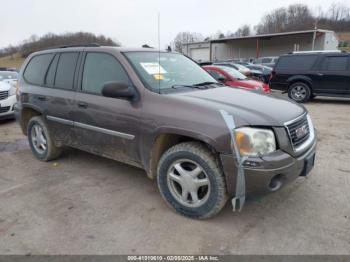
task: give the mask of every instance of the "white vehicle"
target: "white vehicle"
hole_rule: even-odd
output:
[[[0,81],[0,119],[7,119],[14,118],[14,106],[16,102],[16,88],[15,83],[10,83],[7,81]]]

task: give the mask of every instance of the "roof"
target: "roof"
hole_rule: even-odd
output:
[[[315,32],[315,31],[319,33],[333,33],[335,32],[328,30],[318,29],[316,30],[311,30],[297,31],[285,32],[279,33],[263,34],[250,36],[234,37],[228,37],[217,39],[213,39],[206,42],[200,42],[184,43],[183,45],[197,44],[204,43],[213,43],[224,42],[232,40],[252,39],[258,39],[269,38],[274,37],[291,35],[306,34],[310,34]]]
[[[35,52],[30,55],[35,55],[49,53],[63,52],[80,51],[84,50],[85,51],[98,51],[107,50],[121,52],[151,52],[170,53],[167,50],[159,50],[155,48],[130,48],[124,47],[104,46],[90,46],[83,45],[79,46],[66,46],[59,48],[46,49]],[[176,53],[178,52],[172,51],[171,53]]]

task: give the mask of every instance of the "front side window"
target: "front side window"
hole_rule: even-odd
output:
[[[24,75],[25,80],[32,84],[38,85],[42,85],[44,80],[45,75],[49,65],[54,55],[55,54],[44,54],[42,55],[38,55],[32,58],[28,64],[25,70]]]
[[[126,73],[119,62],[111,55],[103,53],[88,53],[85,60],[82,84],[82,90],[90,93],[101,94],[102,89],[103,85],[107,82],[121,82],[128,83],[129,81],[128,77]]]
[[[159,92],[177,86],[181,86],[188,85],[186,86],[194,85],[205,82],[216,82],[214,78],[210,76],[207,72],[194,62],[181,54],[171,53],[145,52],[141,51],[139,52],[128,52],[124,53],[136,71],[147,88],[155,92]]]
[[[61,53],[60,58],[59,57],[57,68],[55,82],[55,87],[60,88],[67,89],[71,89],[73,88],[73,84],[75,69],[77,62],[79,53],[75,52],[68,52],[66,53]]]
[[[279,58],[276,68],[281,69],[286,69],[309,70],[312,68],[316,61],[318,57],[317,55],[295,55],[293,56],[283,56]]]
[[[347,69],[348,61],[348,57],[346,56],[335,56],[333,57],[327,57],[323,60],[322,67],[323,70],[334,71],[344,71]]]

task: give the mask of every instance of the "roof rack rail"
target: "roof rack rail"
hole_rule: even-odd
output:
[[[316,50],[314,51],[296,51],[288,53],[290,54],[301,54],[316,53],[342,53],[347,51],[339,50]]]
[[[62,48],[77,47],[100,47],[100,45],[96,43],[89,43],[85,44],[78,44],[66,45],[60,46],[57,48]]]
[[[100,45],[96,43],[89,43],[85,44],[77,44],[67,45],[57,46],[53,46],[42,49],[43,50],[60,49],[74,47],[100,47]]]

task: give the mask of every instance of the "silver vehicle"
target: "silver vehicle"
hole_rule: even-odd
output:
[[[266,66],[270,67],[274,67],[274,66],[276,63],[278,59],[278,57],[261,57],[257,59],[254,62],[254,64],[257,64]]]

